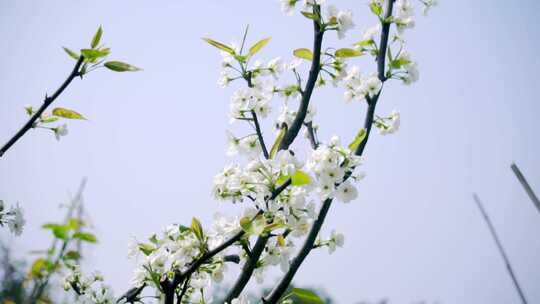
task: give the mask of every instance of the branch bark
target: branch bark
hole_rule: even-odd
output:
[[[46,96],[43,103],[40,107],[21,129],[0,149],[0,158],[23,136],[26,132],[32,128],[35,122],[43,113],[63,92],[67,88],[74,78],[80,75],[80,68],[85,58],[81,55],[79,59],[75,65],[72,71],[67,78],[63,83],[55,92],[52,96],[48,97]]]
[[[522,185],[524,189],[535,206],[540,213],[540,202],[538,198],[532,189],[524,176],[520,170],[515,163],[511,163],[511,168],[515,174],[517,178]]]
[[[280,150],[287,150],[294,141],[304,122],[307,112],[311,96],[318,78],[321,67],[320,64],[321,50],[324,32],[321,28],[318,22],[314,19],[313,23],[314,27],[313,57],[307,82],[303,91],[302,92],[302,97],[297,114],[293,122],[289,127],[283,139],[280,144]],[[315,14],[317,9],[320,13],[320,6],[314,6],[314,12]]]

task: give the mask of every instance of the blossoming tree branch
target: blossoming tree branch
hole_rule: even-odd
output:
[[[395,133],[399,128],[400,116],[397,110],[387,114],[377,112],[377,104],[381,102],[383,86],[391,82],[401,82],[408,85],[418,80],[417,65],[407,50],[404,33],[415,26],[414,12],[416,4],[409,0],[371,0],[366,7],[375,15],[376,24],[365,31],[359,41],[349,46],[327,46],[324,38],[335,33],[341,40],[355,27],[352,12],[341,10],[323,0],[281,0],[282,11],[289,16],[295,13],[313,27],[313,45],[309,48],[297,48],[291,52],[296,58],[290,61],[276,58],[264,63],[256,58],[271,38],[264,38],[249,44],[247,28],[240,44],[226,44],[210,38],[203,39],[219,51],[222,57],[220,77],[218,83],[221,87],[236,86],[230,100],[230,119],[235,131],[226,131],[229,145],[227,152],[235,160],[214,177],[213,195],[217,200],[230,202],[242,209],[236,216],[216,216],[214,223],[205,227],[196,217],[189,225],[172,224],[144,241],[133,238],[127,252],[136,262],[131,288],[116,300],[99,275],[84,275],[79,266],[71,264],[65,265],[69,271],[64,280],[64,289],[72,291],[78,301],[85,303],[143,303],[152,298],[164,303],[219,303],[248,304],[244,289],[251,280],[262,282],[269,268],[279,266],[283,274],[272,290],[257,302],[264,303],[293,303],[298,299],[310,303],[323,303],[314,293],[299,289],[287,290],[308,255],[314,250],[325,248],[331,253],[344,244],[344,235],[333,230],[328,237],[320,234],[334,202],[348,203],[358,198],[356,185],[365,176],[356,169],[362,165],[364,152],[374,126],[383,135]],[[345,103],[358,102],[366,105],[365,117],[349,124],[357,127],[356,136],[343,145],[339,135],[324,140],[318,137],[319,124],[314,96],[317,89],[330,83],[343,88]],[[231,268],[239,267],[240,271],[223,299],[213,295],[212,282],[221,282]],[[361,69],[355,59],[364,56],[373,56],[376,65]],[[263,134],[263,123],[273,115],[274,134]],[[436,4],[436,0],[416,0],[425,13]],[[84,55],[75,58],[81,61]]]

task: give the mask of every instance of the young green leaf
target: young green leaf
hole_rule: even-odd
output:
[[[293,55],[299,58],[304,59],[311,61],[313,60],[313,56],[312,51],[306,48],[301,48],[293,51]]]
[[[311,183],[311,177],[306,173],[300,170],[297,170],[291,177],[291,185],[294,186],[300,186],[305,185]]]
[[[155,248],[150,245],[141,243],[140,245],[139,243],[139,250],[143,252],[146,256],[150,255],[154,250],[155,252]]]
[[[224,51],[232,55],[236,54],[235,53],[234,49],[226,45],[216,41],[209,38],[203,38],[203,40],[215,47]]]
[[[91,48],[93,49],[97,47],[100,41],[103,31],[101,26],[100,25],[97,31],[93,37],[92,41],[91,42]]]
[[[52,114],[55,116],[64,118],[69,119],[78,119],[85,120],[86,118],[84,117],[79,113],[75,111],[69,109],[57,107],[58,108],[53,109]]]
[[[108,61],[103,65],[107,68],[113,71],[118,72],[131,72],[140,71],[141,69],[139,68],[123,62],[117,61]]]
[[[77,60],[81,57],[78,54],[71,50],[65,47],[63,47],[63,50],[71,57],[76,60]]]
[[[338,57],[343,58],[356,57],[364,55],[364,53],[358,50],[347,48],[340,48],[342,49],[338,49],[335,53],[335,56]]]
[[[141,252],[147,256],[151,254],[152,252],[156,250],[152,245],[141,243],[140,244],[139,242],[138,247]]]
[[[105,57],[110,54],[110,49],[108,48],[105,48],[101,49],[81,49],[81,53],[88,62],[94,62],[101,58]]]
[[[242,217],[239,222],[241,227],[246,233],[250,233],[251,229],[252,222],[250,218],[248,217]]]
[[[78,239],[82,241],[85,241],[91,243],[96,243],[97,241],[97,239],[94,234],[82,232],[78,232],[73,235],[74,240],[75,239]]]
[[[63,256],[64,261],[65,260],[77,260],[81,258],[81,256],[79,252],[75,251],[72,250],[72,251],[65,252],[67,253]]]
[[[376,15],[379,16],[382,14],[382,7],[379,3],[375,2],[371,2],[370,7],[371,11]]]
[[[202,226],[200,222],[196,217],[192,218],[191,228],[194,233],[199,240],[202,241],[204,240],[204,235]]]
[[[307,18],[312,20],[316,20],[318,19],[316,14],[311,13],[309,12],[301,11],[301,14]]]
[[[320,297],[310,290],[298,288],[292,288],[291,293],[292,297],[296,299],[298,303],[309,304],[324,304],[324,302]]]
[[[280,144],[284,137],[286,132],[286,128],[281,128],[272,147],[270,152],[269,157],[271,159],[276,155],[279,149]]]
[[[354,140],[348,146],[350,150],[354,152],[357,148],[364,140],[367,134],[367,132],[365,128],[362,128],[357,134]]]
[[[403,58],[398,58],[398,59],[391,61],[390,66],[395,69],[400,69],[402,66],[407,65],[411,63],[411,61]]]
[[[256,43],[252,46],[250,47],[249,51],[249,55],[252,56],[256,54],[257,52],[269,42],[270,38],[264,38]]]

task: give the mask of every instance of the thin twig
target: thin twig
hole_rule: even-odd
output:
[[[302,98],[295,118],[285,134],[280,144],[280,150],[287,150],[291,144],[292,144],[301,128],[307,113],[311,96],[320,72],[321,67],[320,64],[321,50],[324,32],[321,28],[318,21],[314,19],[313,23],[314,27],[313,58],[305,88],[302,92]],[[320,6],[315,5],[313,11],[314,15],[320,13]]]
[[[515,163],[511,163],[511,168],[515,174],[517,178],[522,185],[526,192],[537,209],[540,213],[540,202],[538,198],[532,189],[522,173]]]
[[[0,158],[9,150],[11,146],[17,142],[26,132],[32,128],[36,120],[40,118],[43,113],[56,99],[66,89],[73,79],[80,75],[79,70],[85,58],[81,55],[79,59],[75,65],[72,71],[64,82],[56,91],[52,96],[48,97],[46,96],[42,105],[32,116],[22,128],[0,149]]]
[[[473,198],[477,205],[485,221],[496,244],[499,252],[501,255],[505,263],[507,271],[513,282],[515,288],[520,297],[522,303],[527,304],[527,301],[520,285],[519,284],[517,279],[515,275],[509,259],[497,234],[495,228],[492,223],[478,196],[475,194],[473,194]]]

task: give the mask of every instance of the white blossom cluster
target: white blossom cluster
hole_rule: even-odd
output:
[[[339,10],[333,5],[328,5],[324,10],[325,22],[328,24],[330,29],[337,31],[338,37],[339,39],[343,39],[347,31],[351,30],[355,25],[353,21],[353,16],[351,11],[347,10]],[[297,0],[280,0],[281,4],[281,8],[284,13],[288,15],[292,15],[298,2],[302,2],[300,11],[306,13],[310,14],[314,12],[314,6],[322,7],[325,4],[326,0],[305,0],[301,1]]]
[[[66,291],[73,290],[78,295],[74,301],[74,303],[81,304],[112,304],[117,302],[112,291],[111,288],[103,283],[104,280],[102,275],[96,271],[89,275],[84,275],[77,264],[73,266],[70,266],[71,270],[63,279],[63,286]]]
[[[382,86],[382,83],[376,74],[366,75],[362,75],[358,67],[354,66],[347,71],[347,75],[344,79],[345,85],[346,90],[344,94],[344,97],[347,102],[354,100],[363,100],[367,97],[372,97],[378,94]]]
[[[321,200],[336,198],[341,201],[347,203],[353,200],[357,197],[357,190],[351,181],[348,179],[344,181],[346,174],[352,174],[352,170],[361,164],[361,157],[355,155],[353,151],[340,147],[340,139],[334,135],[328,145],[321,145],[315,150],[310,153],[305,167],[317,177],[317,181],[315,190],[318,194]],[[360,175],[357,179],[361,179]]]
[[[23,229],[26,222],[24,216],[24,210],[20,207],[18,203],[14,206],[11,206],[9,210],[5,210],[5,204],[3,200],[0,200],[0,226],[7,225],[9,229],[14,235],[18,236],[22,234]]]
[[[167,226],[160,236],[155,235],[150,238],[150,243],[142,243],[132,238],[128,247],[128,257],[132,258],[137,257],[139,265],[136,270],[131,284],[138,287],[147,281],[151,281],[153,276],[158,275],[158,277],[173,275],[177,271],[182,271],[189,266],[192,261],[197,258],[206,250],[212,249],[221,243],[239,229],[237,219],[229,219],[219,216],[217,216],[213,229],[203,236],[196,234],[192,228],[180,225],[174,224]],[[222,274],[224,263],[221,257],[217,255],[209,264],[205,266],[207,271],[196,274],[195,278],[199,278],[204,281],[211,278],[218,282],[222,278]]]
[[[393,110],[388,117],[381,117],[377,116],[374,120],[374,125],[379,129],[379,133],[382,135],[392,134],[394,133],[399,129],[400,125],[400,114],[395,110]]]

